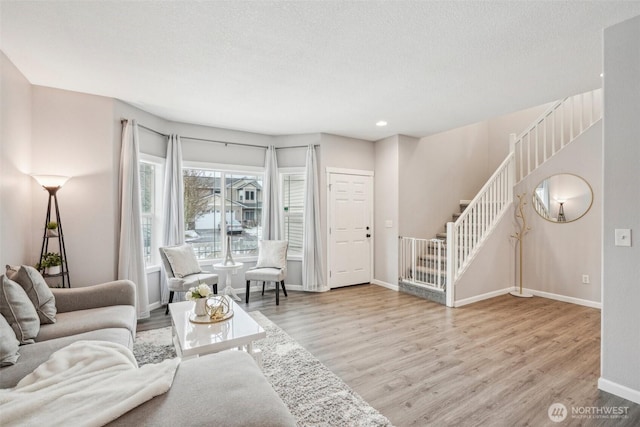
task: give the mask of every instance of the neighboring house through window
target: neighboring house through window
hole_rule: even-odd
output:
[[[258,252],[258,242],[262,236],[262,197],[263,175],[257,168],[248,167],[246,171],[228,171],[219,166],[186,161],[183,168],[184,196],[185,241],[192,245],[199,259],[222,259],[226,245],[226,236],[230,238],[231,249],[234,256],[255,256]],[[146,266],[159,265],[158,249],[161,238],[161,218],[164,159],[141,153],[140,170],[144,255]],[[305,179],[303,168],[282,168],[280,175],[281,194],[283,214],[284,237],[289,243],[288,256],[302,257]]]
[[[223,258],[228,236],[233,256],[258,255],[258,241],[261,237],[261,210],[262,172],[252,171],[235,171],[220,170],[214,165],[193,164],[186,162],[183,168],[186,241],[192,245],[199,259],[218,259]],[[248,199],[245,194],[252,194]]]

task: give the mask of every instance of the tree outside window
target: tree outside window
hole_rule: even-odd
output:
[[[262,175],[233,173],[197,168],[183,168],[185,221],[186,241],[192,245],[199,259],[222,258],[228,235],[233,255],[257,255],[257,243],[261,236],[261,201]],[[254,196],[248,200],[243,196],[251,192]]]

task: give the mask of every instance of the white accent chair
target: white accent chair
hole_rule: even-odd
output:
[[[177,245],[179,246],[161,247],[159,250],[167,278],[168,287],[170,292],[169,297],[169,301],[165,314],[169,313],[169,304],[172,303],[175,292],[186,292],[192,287],[202,284],[212,285],[214,294],[217,294],[218,275],[210,272],[205,272],[201,270],[192,247],[189,245]]]
[[[262,281],[262,296],[264,293],[266,282],[274,282],[276,293],[276,305],[279,305],[279,287],[281,286],[286,298],[287,294],[284,281],[287,273],[286,257],[288,245],[288,241],[270,240],[263,240],[259,242],[259,250],[258,261],[255,267],[249,269],[245,272],[246,286],[246,303],[249,304],[250,284],[251,281]]]

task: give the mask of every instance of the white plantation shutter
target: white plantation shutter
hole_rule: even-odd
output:
[[[303,235],[304,193],[305,189],[304,174],[288,174],[283,176],[283,196],[284,218],[284,238],[289,242],[288,255],[302,255]]]

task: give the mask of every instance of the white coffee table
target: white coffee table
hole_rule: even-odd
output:
[[[189,317],[193,312],[195,303],[191,301],[180,302],[169,304],[172,324],[172,338],[178,356],[184,358],[195,357],[206,354],[218,352],[235,348],[246,351],[253,356],[259,366],[262,366],[261,353],[259,349],[254,349],[253,342],[266,337],[266,332],[255,320],[236,303],[230,300],[234,315],[229,319],[221,322],[206,324],[197,324],[190,321]]]

